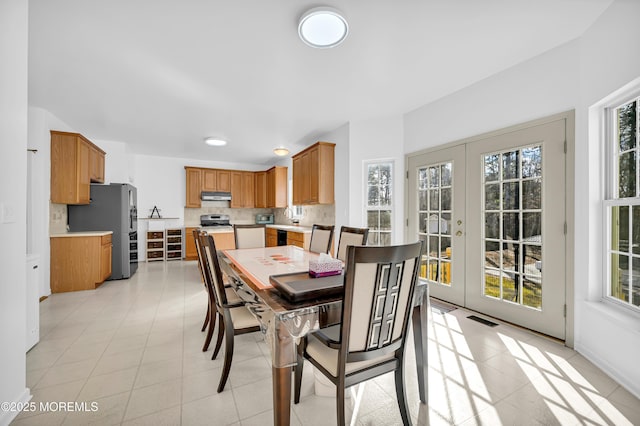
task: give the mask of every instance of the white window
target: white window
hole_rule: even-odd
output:
[[[604,110],[606,114],[608,149],[610,159],[607,176],[605,207],[605,243],[606,285],[604,291],[605,298],[633,309],[640,311],[640,147],[639,117],[640,109],[640,97],[634,96]]]
[[[392,239],[392,186],[393,164],[390,160],[380,162],[369,162],[365,164],[366,181],[365,196],[367,200],[365,213],[367,225],[369,229],[367,245],[382,246],[386,246],[391,245]]]

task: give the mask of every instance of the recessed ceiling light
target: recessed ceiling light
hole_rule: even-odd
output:
[[[328,7],[316,7],[303,14],[299,21],[298,30],[299,35],[303,42],[312,47],[319,48],[330,48],[338,45],[344,41],[348,34],[349,28],[347,21],[338,10]]]
[[[282,147],[278,147],[273,150],[274,153],[279,156],[284,156],[288,154],[289,152],[290,151],[286,148]]]
[[[205,137],[205,142],[207,145],[214,146],[225,146],[227,143],[227,141],[223,139],[216,137],[207,137],[206,139]]]

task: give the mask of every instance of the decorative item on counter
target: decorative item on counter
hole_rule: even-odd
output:
[[[157,208],[157,206],[154,206],[149,217],[150,218],[158,218],[158,219],[162,218],[160,214],[160,209]],[[154,216],[154,214],[156,215],[158,216]]]
[[[323,277],[328,276],[337,275],[342,273],[342,260],[333,258],[327,254],[321,253],[317,260],[309,260],[309,274],[314,277]]]

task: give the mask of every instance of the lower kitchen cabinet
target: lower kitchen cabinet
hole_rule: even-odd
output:
[[[101,285],[112,273],[112,233],[75,233],[55,235],[50,238],[50,283],[52,293],[56,293],[94,289]]]
[[[292,245],[308,250],[310,241],[310,233],[297,232],[287,231],[287,245]]]
[[[198,256],[195,242],[193,232],[198,227],[185,227],[185,253],[184,260],[197,260]]]
[[[269,247],[273,247],[277,246],[277,230],[274,228],[267,228],[266,231],[266,246]]]

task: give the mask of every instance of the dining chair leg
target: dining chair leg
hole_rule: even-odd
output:
[[[210,307],[208,306],[207,305],[207,310],[204,322],[203,323],[201,330],[201,332],[204,332],[209,322],[210,311]]]
[[[340,380],[336,386],[336,393],[337,415],[337,422],[338,426],[345,426],[345,393],[344,380]]]
[[[202,351],[205,352],[209,349],[210,342],[211,342],[216,323],[216,319],[217,313],[212,314],[211,316],[211,311],[212,310],[208,309],[208,313],[211,317],[208,322],[209,326],[207,332],[206,338],[203,346]]]
[[[217,356],[220,350],[222,343],[223,338],[225,331],[225,324],[224,319],[222,315],[218,315],[218,333],[216,345],[211,359],[214,360]]]
[[[229,375],[233,356],[234,346],[234,333],[233,326],[230,321],[225,321],[225,343],[224,362],[223,369],[217,391],[219,393],[223,391]]]
[[[399,364],[395,372],[395,382],[397,399],[399,406],[401,417],[404,425],[408,426],[411,424],[409,416],[409,409],[406,398],[405,392],[404,369],[404,361],[402,357],[401,358]]]
[[[297,357],[296,364],[294,368],[294,404],[298,404],[300,400],[301,386],[302,376],[303,374],[304,358],[303,354],[305,349],[306,343],[306,339],[302,338],[300,342],[297,347]]]

